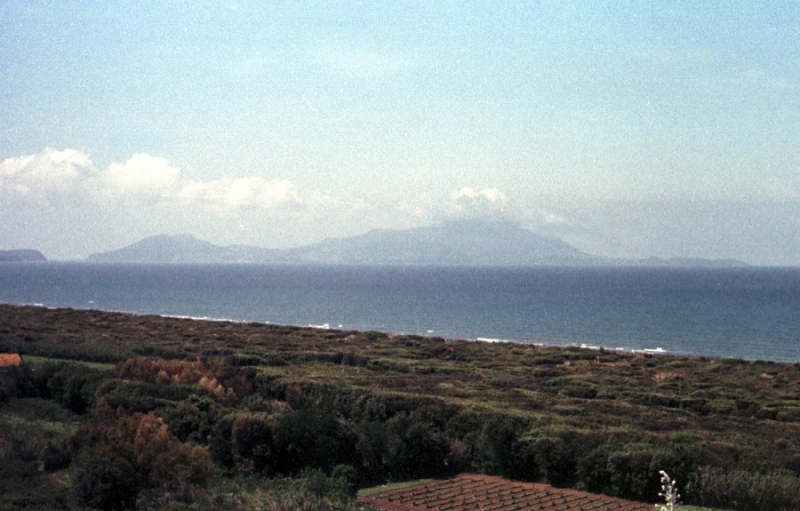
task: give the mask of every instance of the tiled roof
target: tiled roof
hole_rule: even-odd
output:
[[[18,366],[22,364],[21,357],[17,354],[0,354],[0,367],[9,367]]]
[[[400,489],[390,490],[358,499],[363,503],[373,503],[378,511],[513,511],[653,511],[653,505],[574,490],[555,488],[546,484],[517,482],[493,476],[466,474],[451,479],[434,481]]]

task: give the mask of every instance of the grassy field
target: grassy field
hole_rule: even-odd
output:
[[[388,483],[370,487],[358,489],[357,497],[362,497],[372,495],[383,492],[396,489],[406,488],[433,481],[429,478],[419,479],[407,481]]]
[[[795,365],[758,361],[642,355],[571,348],[564,349],[510,344],[496,344],[380,334],[372,332],[346,332],[266,325],[200,321],[86,311],[53,310],[4,306],[0,310],[0,346],[6,351],[17,351],[38,362],[36,355],[98,363],[99,367],[140,355],[177,359],[215,357],[251,367],[264,379],[291,384],[317,384],[419,398],[425,397],[457,406],[483,409],[532,418],[542,426],[596,427],[609,432],[640,431],[677,438],[690,444],[701,439],[734,445],[753,454],[754,459],[764,459],[759,451],[772,451],[778,441],[800,446],[800,372]]]
[[[115,365],[111,363],[104,363],[81,360],[73,360],[51,357],[31,355],[25,355],[25,363],[32,366],[40,366],[44,364],[63,363],[76,363],[94,370],[110,370],[114,369]]]

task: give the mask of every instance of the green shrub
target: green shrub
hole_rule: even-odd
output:
[[[571,457],[563,439],[556,437],[537,435],[533,437],[525,438],[516,443],[514,450],[516,459],[515,475],[526,480],[541,481],[558,486],[565,486],[575,477],[576,469],[575,459]]]
[[[69,441],[65,440],[59,441],[48,441],[41,451],[39,456],[41,461],[42,468],[47,471],[54,471],[63,469],[67,467],[71,464],[72,460]]]
[[[233,428],[236,421],[230,417],[226,417],[217,421],[213,430],[209,444],[209,448],[212,459],[217,465],[227,469],[233,468],[235,460],[233,449]]]
[[[264,361],[260,356],[247,354],[236,354],[226,357],[226,363],[234,367],[238,367],[257,366],[261,365]]]
[[[512,474],[517,464],[515,458],[514,449],[523,429],[523,425],[512,418],[500,415],[496,415],[488,418],[483,424],[479,435],[475,436],[475,443],[472,447],[476,455],[478,468],[490,474]]]
[[[109,379],[102,383],[97,390],[98,398],[102,398],[110,407],[115,408],[121,407],[131,412],[147,413],[165,406],[172,406],[177,402],[207,395],[207,391],[197,386],[172,383],[154,383],[132,380]]]
[[[355,437],[333,414],[327,411],[310,408],[304,408],[284,414],[277,419],[274,426],[275,469],[284,474],[298,474],[304,467],[318,468],[327,472],[334,466],[340,463],[348,463],[355,457]]]
[[[352,500],[343,500],[319,496],[308,490],[290,489],[292,490],[273,490],[267,491],[259,490],[234,497],[234,509],[257,509],[265,511],[363,511],[361,507]]]
[[[573,398],[590,399],[594,399],[597,395],[597,389],[589,384],[578,384],[577,382],[573,382],[564,389],[560,391],[563,395]]]
[[[104,509],[123,509],[132,508],[141,492],[169,493],[187,500],[191,499],[193,487],[206,487],[211,478],[213,468],[209,454],[205,449],[181,442],[172,435],[164,421],[151,413],[126,415],[122,409],[114,410],[101,401],[95,409],[91,420],[84,424],[74,438],[74,443],[78,456],[72,471],[74,500],[77,506]]]
[[[93,508],[103,510],[116,510],[129,509],[134,507],[139,490],[136,471],[132,463],[122,456],[110,454],[105,456],[86,455],[78,460],[73,476],[72,492],[75,505],[85,508]]]
[[[200,445],[208,445],[219,415],[219,406],[214,400],[207,396],[198,396],[193,394],[189,398],[179,402],[176,406],[162,409],[158,413],[166,422],[171,433],[184,442],[188,441]]]
[[[800,510],[800,478],[784,473],[756,473],[737,470],[727,471],[723,469],[710,467],[702,467],[694,473],[684,493],[691,503],[712,507],[746,511],[756,509],[766,511]]]
[[[262,419],[251,417],[245,417],[236,421],[232,426],[231,435],[238,456],[252,463],[254,470],[260,472],[265,471],[274,461],[273,433],[270,423]]]

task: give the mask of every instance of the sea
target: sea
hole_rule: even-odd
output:
[[[633,267],[587,268],[389,267],[230,264],[218,265],[120,264],[72,262],[0,263],[0,303],[91,309],[203,319],[225,320],[418,335],[491,342],[510,342],[643,352],[789,362],[800,362],[800,268],[655,268]]]

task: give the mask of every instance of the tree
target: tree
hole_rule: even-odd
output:
[[[236,452],[240,457],[252,463],[255,471],[261,472],[266,470],[273,461],[273,434],[269,423],[265,420],[252,417],[246,417],[236,421],[233,425],[231,433]]]
[[[97,406],[91,420],[78,431],[73,440],[79,455],[73,474],[74,480],[73,495],[77,504],[102,509],[129,509],[135,502],[137,495],[144,490],[171,493],[189,501],[192,487],[205,487],[211,479],[213,468],[209,454],[205,448],[181,442],[171,433],[162,419],[151,413],[129,415],[122,409],[113,410],[101,401]]]
[[[286,413],[277,420],[274,429],[275,445],[277,457],[276,468],[281,473],[295,474],[307,466],[330,472],[331,468],[340,463],[350,464],[355,456],[355,436],[330,412],[305,408]]]

